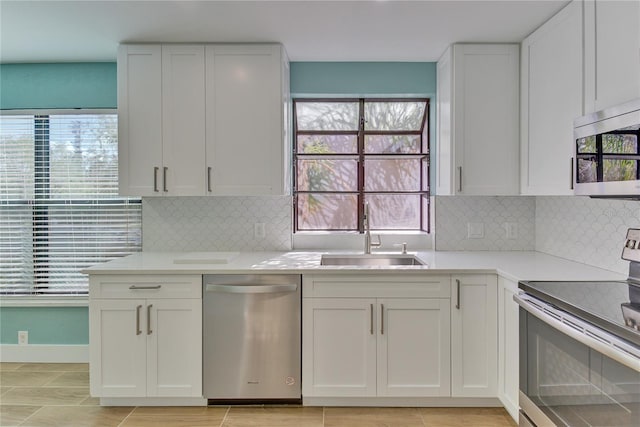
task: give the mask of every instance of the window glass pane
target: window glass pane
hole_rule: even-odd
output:
[[[420,143],[422,138],[418,135],[365,135],[365,153],[376,153],[387,154],[391,153],[402,154],[409,154],[414,153],[419,154],[421,151]]]
[[[357,196],[353,194],[298,194],[297,198],[298,208],[298,230],[357,230]]]
[[[596,153],[596,136],[588,136],[590,137],[581,138],[577,140],[577,147],[578,153]]]
[[[330,154],[334,153],[345,154],[357,154],[358,148],[357,135],[298,135],[297,140],[297,150],[298,154]]]
[[[409,102],[365,102],[365,131],[380,131],[409,130],[418,131],[421,129],[426,106],[426,102],[416,101]]]
[[[636,135],[626,135],[604,134],[602,137],[603,153],[613,153],[638,154],[638,143]]]
[[[103,115],[59,115],[50,117],[50,152],[49,150],[51,180],[50,185],[51,197],[55,199],[73,198],[118,197],[118,174],[117,161],[118,151],[117,122],[116,115]]]
[[[33,198],[34,180],[34,127],[33,116],[0,116],[0,200],[24,200]]]
[[[353,159],[343,160],[333,159],[311,160],[307,159],[301,160],[297,160],[297,191],[357,191],[357,161]]]
[[[420,191],[420,177],[421,159],[365,159],[365,191]]]
[[[584,183],[597,182],[597,164],[595,160],[587,159],[578,159],[578,173],[577,182]]]
[[[371,229],[420,229],[420,213],[421,195],[381,195],[369,194],[365,196],[365,200],[369,202],[371,219]]]
[[[297,129],[301,131],[358,131],[358,126],[359,102],[302,102],[298,101],[295,105],[297,118]]]
[[[622,181],[637,180],[637,175],[638,161],[630,159],[629,160],[623,159],[603,159],[603,178],[605,182],[612,181]]]

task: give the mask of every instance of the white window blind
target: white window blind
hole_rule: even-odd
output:
[[[118,168],[117,114],[76,113],[68,114],[39,112],[35,114],[3,114],[0,118],[0,293],[7,294],[81,294],[88,291],[88,278],[79,272],[83,268],[141,250],[141,199],[118,197]]]

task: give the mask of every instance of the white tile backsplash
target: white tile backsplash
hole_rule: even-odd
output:
[[[629,201],[606,199],[592,199],[587,197],[569,196],[536,197],[536,214],[535,218],[536,250],[542,252],[624,274],[628,273],[628,262],[620,259],[627,228],[640,228],[640,201]]]
[[[292,198],[288,196],[236,197],[222,196],[218,197],[179,197],[143,198],[143,251],[266,251],[291,250],[292,220]],[[265,223],[265,237],[256,237],[253,226],[257,223]]]
[[[489,250],[494,251],[523,250],[535,250],[535,198],[518,196],[435,196],[435,250]],[[508,225],[518,233],[516,238],[507,238],[507,229]],[[470,238],[469,235],[482,236]]]

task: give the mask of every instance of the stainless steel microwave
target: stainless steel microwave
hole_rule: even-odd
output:
[[[575,119],[574,124],[574,150],[573,169],[574,191],[576,195],[583,195],[605,197],[640,198],[640,98],[632,101]]]

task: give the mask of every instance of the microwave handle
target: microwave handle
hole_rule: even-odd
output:
[[[570,189],[573,190],[574,190],[574,157],[571,157],[570,160]]]

